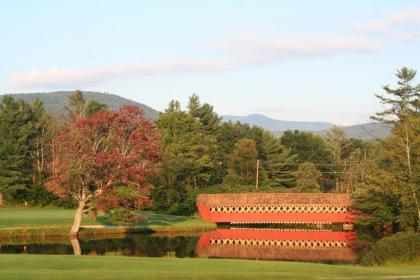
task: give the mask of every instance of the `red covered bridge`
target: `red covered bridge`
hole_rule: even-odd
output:
[[[344,223],[352,224],[355,221],[354,214],[351,210],[351,198],[349,194],[333,193],[245,193],[241,194],[202,194],[197,197],[197,206],[201,215],[204,220],[217,223]]]

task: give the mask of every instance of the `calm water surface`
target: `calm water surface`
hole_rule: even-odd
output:
[[[225,229],[221,228],[214,231],[193,235],[166,236],[149,234],[137,234],[121,236],[115,236],[110,238],[96,237],[79,240],[81,255],[118,255],[127,256],[192,258],[196,257],[242,259],[262,259],[334,263],[351,263],[356,261],[357,257],[354,248],[356,236],[354,232],[345,232],[310,230],[256,229],[249,228],[235,229]],[[53,238],[45,240],[18,241],[14,242],[7,241],[0,241],[0,253],[27,254],[55,254],[66,255],[74,254],[74,248],[70,240]]]

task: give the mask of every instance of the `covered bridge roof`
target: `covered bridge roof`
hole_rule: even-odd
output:
[[[218,206],[227,205],[258,205],[277,204],[275,205],[284,204],[331,204],[349,206],[351,205],[351,198],[349,194],[343,193],[241,193],[239,194],[201,194],[197,196],[196,204],[199,205]]]

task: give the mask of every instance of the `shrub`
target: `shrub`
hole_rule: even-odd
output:
[[[109,211],[108,215],[108,220],[111,224],[116,225],[127,225],[131,224],[135,222],[135,216],[130,210],[123,208],[117,208]]]
[[[401,232],[384,238],[375,243],[371,249],[361,258],[360,263],[364,265],[383,265],[390,262],[397,263],[406,263],[410,262],[414,260],[418,257],[420,257],[420,234],[412,232]]]

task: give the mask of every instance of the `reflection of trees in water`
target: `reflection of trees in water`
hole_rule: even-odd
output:
[[[109,252],[119,252],[123,255],[130,256],[138,256],[161,257],[174,254],[170,252],[175,252],[176,257],[195,257],[195,245],[199,237],[187,237],[183,236],[169,237],[159,237],[148,235],[130,235],[126,237],[118,239],[106,239],[90,241],[81,241],[82,254],[87,254],[90,252],[94,251],[99,255],[103,255]]]
[[[192,257],[196,256],[195,247],[198,237],[185,236],[167,237],[137,234],[138,235],[131,235],[121,238],[108,238],[97,240],[79,240],[79,243],[82,255],[115,255],[138,256],[161,257],[167,256],[186,257]],[[41,254],[62,254],[71,255],[75,253],[78,254],[78,246],[76,240],[70,241],[64,243],[46,244],[38,244],[34,243],[30,244],[25,243],[13,245],[4,245],[0,246],[0,253],[18,253]]]
[[[276,259],[327,262],[331,263],[353,261],[356,256],[350,248],[305,248],[258,246],[240,246],[234,245],[212,246],[200,249],[197,245],[199,237],[185,236],[160,236],[140,234],[134,234],[123,237],[119,237],[90,240],[83,239],[79,240],[80,249],[81,255],[98,255],[160,257],[195,257],[199,254],[205,256],[221,258]],[[71,240],[67,239],[50,244],[23,243],[15,245],[0,245],[0,253],[18,253],[41,254],[64,254],[71,255],[75,253],[78,254],[78,248],[76,243],[71,244]],[[275,234],[273,238],[280,238],[286,233],[279,231],[273,231]],[[259,233],[263,234],[267,234],[271,231],[267,229]],[[316,235],[316,232],[307,232],[308,235]],[[298,231],[293,236],[301,235],[303,233]],[[328,232],[319,232],[320,235],[328,234]],[[360,240],[364,234],[360,234],[357,239]],[[365,240],[369,235],[369,232],[366,232]],[[245,229],[235,231],[247,232]],[[227,233],[232,232],[229,229]]]
[[[0,253],[7,253],[18,254],[22,253],[33,254],[49,254],[66,255],[70,255],[74,253],[71,245],[61,244],[19,244],[15,245],[2,245],[0,248]]]

